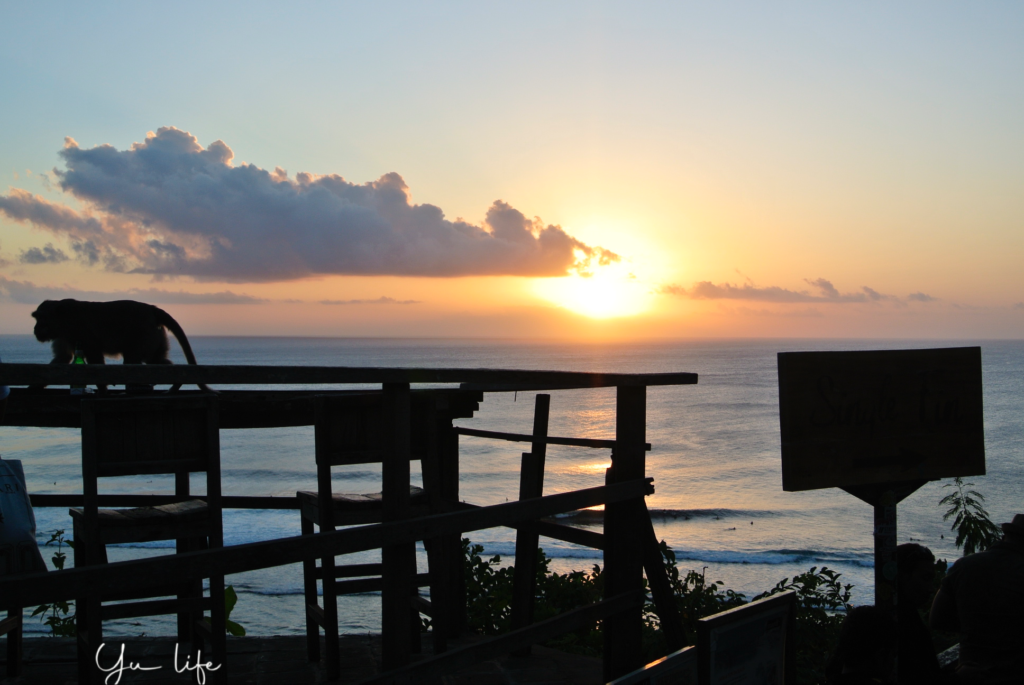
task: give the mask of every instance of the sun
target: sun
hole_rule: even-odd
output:
[[[558,278],[537,279],[533,286],[534,292],[540,297],[561,307],[590,318],[601,319],[638,315],[647,309],[647,289],[622,267],[618,265],[597,268],[590,277],[575,275]]]

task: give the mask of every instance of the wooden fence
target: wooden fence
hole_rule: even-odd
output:
[[[644,571],[671,648],[681,648],[682,633],[644,498],[654,490],[645,468],[647,386],[695,384],[696,373],[596,374],[557,371],[269,366],[58,365],[0,364],[0,383],[13,386],[209,384],[214,386],[380,384],[387,435],[383,465],[383,521],[310,536],[300,536],[85,568],[0,578],[0,610],[70,599],[88,592],[145,590],[158,568],[160,577],[198,578],[253,570],[364,550],[383,549],[385,588],[405,570],[403,560],[386,552],[411,543],[500,526],[519,528],[521,540],[544,535],[604,550],[605,600],[539,623],[520,612],[513,632],[469,647],[449,650],[413,664],[408,593],[384,591],[382,608],[385,672],[377,681],[432,677],[493,655],[516,650],[598,620],[603,620],[605,679],[611,680],[642,667],[641,641]],[[453,427],[452,419],[471,416],[485,391],[574,389],[616,387],[615,439],[557,438],[535,430],[533,436]],[[533,443],[532,452],[524,456],[524,478],[519,501],[484,507],[461,504],[458,495],[458,434]],[[410,519],[401,506],[409,491],[411,407],[428,396],[439,411],[437,439],[444,503],[442,512]],[[221,392],[221,428],[312,425],[314,395],[337,391],[315,390],[225,390]],[[544,448],[548,443],[612,449],[604,486],[541,497]],[[59,389],[37,390],[14,388],[5,423],[36,426],[79,426],[78,399]],[[598,505],[605,505],[604,533],[580,530],[540,519]],[[299,508],[294,497],[223,497],[224,508]],[[101,497],[100,506],[154,505],[153,496],[110,495]],[[33,495],[34,506],[74,506],[80,504],[80,495]],[[412,384],[460,384],[453,388],[412,390]]]

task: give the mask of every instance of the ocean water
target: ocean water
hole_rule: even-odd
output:
[[[653,448],[646,458],[657,491],[648,500],[656,531],[676,552],[681,570],[695,569],[749,597],[812,567],[828,566],[853,585],[854,603],[870,603],[873,596],[872,511],[866,504],[838,489],[791,493],[782,491],[776,353],[785,351],[892,349],[981,345],[983,358],[987,476],[972,478],[996,523],[1024,510],[1021,494],[1024,483],[1024,341],[728,340],[592,345],[512,341],[197,337],[191,341],[201,363],[506,368],[618,372],[697,372],[699,385],[648,389],[647,437]],[[312,427],[221,431],[224,494],[243,495],[290,495],[299,489],[315,489]],[[78,430],[25,428],[0,426],[0,454],[22,460],[31,493],[80,493],[80,438]],[[300,569],[293,565],[228,577],[240,597],[232,618],[245,625],[251,635],[296,634],[304,632]],[[477,504],[493,504],[517,498],[519,460],[525,445],[462,437],[460,497]],[[615,389],[552,391],[550,435],[614,438]],[[899,542],[918,541],[949,561],[959,556],[937,501],[947,492],[940,481],[923,487],[899,505]],[[610,459],[609,450],[548,446],[544,494],[601,485]],[[474,417],[457,421],[462,426],[527,433],[531,431],[534,393],[488,393]],[[229,545],[300,534],[297,511],[225,511],[225,542]],[[344,597],[339,604],[343,632],[379,631],[379,593]],[[599,552],[542,537],[542,546],[558,572],[588,568],[602,563]],[[48,348],[27,336],[0,336],[0,354],[6,362],[48,362]],[[364,466],[335,469],[336,491],[378,492],[380,469]],[[514,531],[501,528],[472,533],[468,537],[507,563],[514,563]],[[111,635],[173,634],[171,617],[107,623],[106,632]],[[36,510],[40,545],[57,529],[72,529],[66,510]],[[171,553],[171,542],[110,548],[112,561]],[[124,479],[113,492],[170,492],[171,482],[150,478]],[[379,552],[351,555],[353,563],[379,559]],[[44,632],[37,619],[29,619],[28,631]]]

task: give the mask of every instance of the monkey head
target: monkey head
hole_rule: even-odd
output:
[[[60,332],[59,317],[60,302],[51,300],[46,300],[32,313],[32,317],[36,319],[36,323],[33,331],[36,338],[39,342],[48,342],[58,337]]]

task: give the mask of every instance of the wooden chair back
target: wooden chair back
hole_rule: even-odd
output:
[[[316,464],[328,467],[382,462],[386,443],[383,396],[377,393],[353,395],[320,395],[315,398],[315,438]],[[412,460],[422,459],[429,437],[433,415],[422,406],[426,400],[418,402],[414,399],[412,405],[411,432]]]
[[[220,511],[221,488],[219,427],[216,397],[212,394],[188,397],[153,397],[89,399],[81,402],[84,511],[87,517],[96,515],[99,478],[135,475],[175,474],[175,496],[182,498],[190,497],[189,473],[205,471],[207,483],[206,500],[213,511]]]

